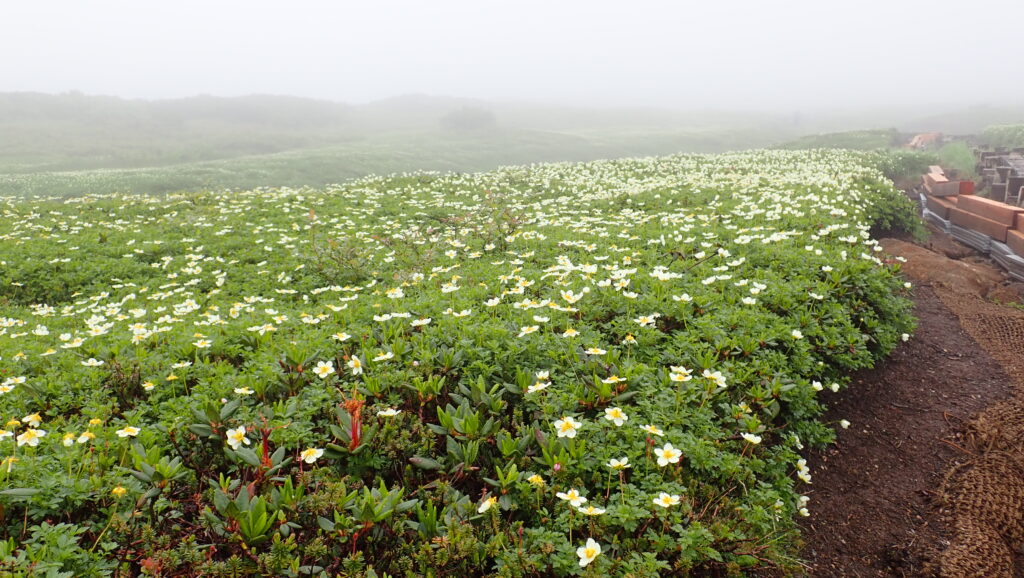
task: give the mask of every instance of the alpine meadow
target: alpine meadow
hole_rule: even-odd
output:
[[[200,575],[205,576],[730,576],[797,572],[801,542],[795,521],[814,512],[806,451],[830,442],[843,422],[821,421],[823,405],[859,369],[873,366],[913,332],[910,286],[899,277],[900,261],[882,254],[874,232],[919,229],[915,206],[889,180],[928,164],[918,153],[775,150],[507,167],[483,173],[406,173],[317,188],[259,188],[244,192],[4,197],[0,238],[0,536],[0,570],[8,576]]]

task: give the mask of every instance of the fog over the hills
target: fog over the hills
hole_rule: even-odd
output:
[[[285,94],[357,103],[412,93],[592,106],[652,106],[677,109],[746,109],[787,112],[832,107],[912,106],[1018,103],[1024,93],[1024,75],[1016,74],[1014,28],[1024,21],[1024,2],[977,0],[971,3],[928,0],[862,0],[854,3],[813,0],[746,1],[466,0],[376,0],[371,2],[242,0],[143,2],[136,0],[35,0],[5,3],[0,10],[1,91],[80,92],[136,98],[170,98],[194,95]]]

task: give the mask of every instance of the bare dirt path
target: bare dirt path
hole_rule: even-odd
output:
[[[986,470],[997,481],[1008,476],[997,463],[995,473],[986,452],[1006,446],[992,439],[1024,434],[1024,410],[1019,431],[1008,431],[1007,416],[1014,416],[1014,378],[1024,378],[1024,333],[1016,343],[1006,337],[1015,331],[1018,316],[1024,331],[1024,311],[987,302],[981,295],[1007,292],[1007,284],[980,260],[963,254],[957,262],[938,252],[917,253],[917,249],[895,242],[886,247],[892,254],[914,253],[904,272],[918,285],[915,297],[919,325],[914,337],[878,368],[857,374],[851,387],[832,397],[825,420],[850,420],[850,429],[840,431],[836,445],[809,457],[814,481],[808,492],[812,516],[803,523],[808,576],[1014,576],[1012,553],[1002,550],[1003,543],[1013,546],[1013,536],[1003,536],[983,523],[981,540],[970,517],[991,518],[991,512],[971,513],[963,504],[963,472]],[[1023,458],[1012,467],[1021,466],[1021,504],[1005,504],[999,512],[1019,519],[1024,506],[1024,462]],[[976,415],[991,407],[991,411],[979,430]],[[972,507],[990,503],[984,499],[972,501]]]

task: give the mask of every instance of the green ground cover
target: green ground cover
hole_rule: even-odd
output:
[[[0,566],[12,576],[139,574],[205,575],[499,576],[744,574],[757,567],[796,571],[799,541],[795,518],[813,514],[802,451],[832,439],[834,425],[817,419],[830,394],[847,386],[849,372],[875,364],[913,330],[908,290],[869,232],[874,228],[914,227],[914,209],[886,178],[914,159],[881,153],[815,150],[670,157],[516,167],[475,174],[422,173],[366,178],[327,188],[261,188],[245,192],[4,198],[0,240]]]

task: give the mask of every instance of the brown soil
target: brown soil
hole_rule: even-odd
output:
[[[984,295],[1010,296],[1006,278],[983,258],[961,251],[948,237],[932,241],[939,253],[892,239],[884,242],[887,252],[909,259],[903,270],[916,285],[915,312],[920,322],[914,336],[878,368],[858,373],[849,388],[830,399],[826,420],[850,420],[851,428],[839,431],[837,445],[808,456],[814,483],[807,487],[812,515],[803,524],[805,547],[803,554],[809,576],[873,577],[878,576],[1015,576],[1013,551],[1024,534],[1024,451],[1020,442],[1024,437],[1024,402],[1016,400],[1013,381],[1024,382],[1024,311],[983,300]]]

